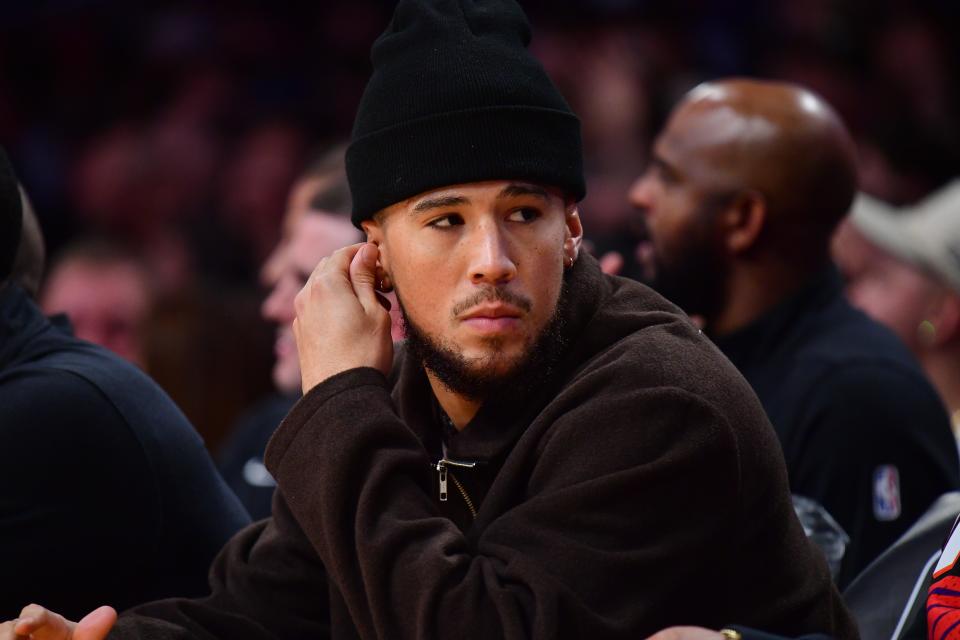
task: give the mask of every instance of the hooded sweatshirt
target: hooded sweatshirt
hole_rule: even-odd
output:
[[[366,367],[343,372],[310,389],[286,418],[269,444],[265,463],[278,482],[272,519],[241,532],[222,552],[211,573],[213,595],[203,600],[173,600],[142,606],[122,616],[111,638],[538,638],[642,638],[670,625],[684,624],[717,628],[731,621],[781,634],[827,633],[838,638],[857,638],[856,628],[840,599],[821,554],[807,540],[792,510],[782,452],[755,394],[734,368],[677,308],[640,283],[601,274],[594,259],[583,256],[567,273],[561,328],[564,353],[533,391],[489,399],[462,432],[447,435],[421,364],[400,350],[391,376]]]

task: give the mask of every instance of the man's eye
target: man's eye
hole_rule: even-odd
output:
[[[659,165],[656,166],[654,175],[659,179],[662,184],[671,185],[677,183],[677,176],[670,168]]]
[[[440,217],[435,218],[428,223],[428,225],[437,228],[448,228],[457,225],[463,224],[463,218],[457,214],[448,214]]]
[[[531,208],[522,208],[512,212],[507,219],[514,222],[531,222],[540,217],[540,213],[537,209]]]

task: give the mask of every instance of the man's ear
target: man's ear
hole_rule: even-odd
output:
[[[565,236],[563,248],[564,257],[572,263],[578,257],[583,240],[583,228],[576,202],[570,202],[566,203],[565,212]]]
[[[720,217],[719,224],[726,248],[733,255],[745,253],[755,246],[767,219],[767,205],[765,197],[757,191],[745,191],[735,195],[723,210]]]
[[[382,227],[379,222],[374,219],[369,219],[361,221],[361,227],[366,236],[366,241],[378,245],[382,242],[382,238],[383,234]]]
[[[380,221],[379,222],[376,218],[362,221],[361,226],[366,236],[366,241],[377,246],[379,250],[376,279],[377,277],[378,288],[382,291],[387,291],[392,290],[393,284],[390,276],[389,259],[389,253],[387,249],[387,243],[384,242],[385,238],[384,228]]]

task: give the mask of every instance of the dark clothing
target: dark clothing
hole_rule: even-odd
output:
[[[205,578],[210,563],[225,541],[250,520],[218,475],[198,435],[168,397],[144,373],[101,348],[74,338],[67,331],[51,324],[18,286],[0,290],[0,450],[5,455],[0,473],[0,619],[14,618],[27,603],[39,602],[74,619],[103,604],[125,607],[157,597],[208,593]]]
[[[926,636],[931,640],[960,640],[960,563],[960,532],[956,519],[951,533],[944,544],[936,564],[932,569],[927,587],[926,612]],[[923,615],[918,615],[914,625],[915,630],[921,628]]]
[[[264,451],[271,436],[296,402],[298,397],[273,394],[257,404],[238,421],[226,443],[222,447],[218,456],[218,467],[226,483],[237,496],[254,520],[259,520],[270,516],[272,499],[276,483],[263,464]]]
[[[744,329],[715,341],[755,389],[782,443],[793,493],[821,502],[851,537],[837,582],[843,586],[910,527],[940,495],[960,486],[957,449],[942,402],[907,349],[891,332],[852,307],[845,300],[839,275],[832,266],[813,280],[805,288]]]
[[[245,531],[227,546],[212,572],[213,597],[200,601],[176,600],[146,605],[121,618],[112,638],[582,638],[641,638],[673,623],[718,627],[729,620],[790,635],[824,631],[845,639],[858,637],[820,554],[808,542],[794,514],[778,442],[751,389],[730,364],[673,306],[639,283],[602,275],[594,259],[583,256],[568,272],[568,301],[561,324],[569,348],[534,392],[488,401],[464,430],[446,439],[446,463],[439,463],[443,425],[422,366],[400,353],[390,380],[371,368],[351,369],[322,382],[302,398],[272,438],[265,461],[278,482],[273,519]],[[441,500],[443,471],[447,472],[447,500]],[[451,461],[478,463],[471,470]]]
[[[892,638],[902,619],[904,628],[909,629],[912,621],[919,620],[923,624],[916,637],[926,638],[926,611],[915,611],[925,609],[927,590],[918,588],[923,579],[931,575],[941,548],[948,538],[960,508],[960,492],[953,492],[940,497],[922,517],[894,544],[869,565],[843,592],[844,600],[857,621],[863,638]]]

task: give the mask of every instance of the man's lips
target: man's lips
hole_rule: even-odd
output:
[[[483,305],[476,307],[461,315],[464,320],[485,318],[489,319],[504,318],[518,318],[523,314],[517,307],[506,304],[493,304],[489,305]]]
[[[482,333],[497,333],[514,329],[519,325],[522,312],[515,306],[503,304],[485,305],[473,308],[461,316],[461,321],[473,329]]]
[[[274,353],[277,358],[283,358],[296,357],[297,353],[295,340],[290,332],[286,331],[282,331],[278,333],[274,346]]]

